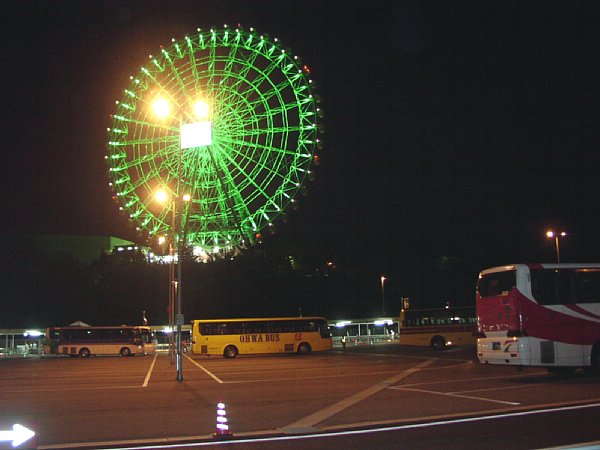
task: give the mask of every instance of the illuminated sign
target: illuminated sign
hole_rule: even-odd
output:
[[[0,446],[5,442],[10,442],[13,448],[21,446],[24,443],[28,441],[35,436],[35,432],[19,424],[14,424],[11,430],[0,431]],[[32,447],[27,446],[28,449]]]

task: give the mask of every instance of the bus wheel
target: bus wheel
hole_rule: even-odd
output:
[[[309,344],[307,343],[302,343],[298,345],[297,352],[299,354],[307,354],[311,352],[311,348]]]
[[[120,351],[120,355],[124,357],[131,356],[131,350],[127,347],[123,347]]]
[[[446,341],[444,337],[437,335],[438,336],[434,336],[431,340],[430,345],[433,350],[441,350],[445,348],[446,346]]]
[[[85,357],[89,357],[90,355],[91,354],[89,349],[84,347],[79,350],[79,356],[85,358]]]
[[[600,342],[598,342],[592,347],[591,358],[590,371],[595,375],[596,375],[600,376]]]
[[[223,354],[225,358],[234,358],[238,355],[238,351],[236,347],[232,345],[229,345],[224,349],[224,353]]]

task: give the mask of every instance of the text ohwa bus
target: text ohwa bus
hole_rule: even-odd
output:
[[[571,371],[580,366],[600,374],[600,264],[516,264],[484,270],[480,274],[477,286],[476,299],[479,338],[477,348],[479,362],[485,363],[524,366],[534,366],[547,367],[549,371]]]
[[[402,309],[400,314],[399,333],[399,344],[404,345],[429,346],[436,350],[444,349],[449,346],[476,344],[476,319],[474,307],[446,307],[444,308],[414,309]]]
[[[70,327],[50,328],[46,331],[46,353],[85,357],[93,355],[119,355],[124,356],[153,354],[155,350],[152,333],[149,327],[137,326],[120,326],[108,327],[74,326]]]
[[[326,351],[332,349],[332,340],[326,320],[321,317],[296,317],[292,318],[259,318],[196,320],[192,321],[192,353],[203,355],[222,355],[228,358],[233,358],[239,354],[292,353],[306,354],[312,351]]]

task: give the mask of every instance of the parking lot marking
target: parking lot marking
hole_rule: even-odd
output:
[[[532,372],[534,373],[523,374],[503,375],[505,376],[487,377],[468,378],[460,379],[448,379],[437,381],[431,381],[416,383],[406,384],[402,386],[407,388],[425,385],[440,384],[459,383],[477,381],[502,380],[500,379],[519,379],[531,377],[541,375],[547,372]]]
[[[365,373],[358,372],[354,373],[346,373],[308,376],[295,376],[274,378],[258,379],[260,378],[253,379],[237,380],[223,381],[224,384],[267,383],[278,382],[321,379],[341,378],[356,377],[371,377],[377,375],[382,375],[399,372],[396,370],[388,370],[386,371],[377,371]]]
[[[206,373],[212,378],[216,381],[221,384],[225,383],[224,382],[211,372],[198,363],[187,355],[184,355],[187,359]]]
[[[476,392],[483,392],[501,390],[515,389],[526,388],[530,388],[533,386],[527,385],[521,385],[517,386],[506,386],[489,388],[473,389],[474,390],[458,391],[452,393],[459,394],[469,393]],[[552,384],[550,383],[542,383],[540,384],[536,384],[535,387],[542,387],[547,386]]]
[[[157,359],[158,353],[155,353],[155,355],[144,381],[142,387],[147,387],[150,379],[151,374],[153,370],[155,363]]]
[[[432,364],[435,360],[431,359],[423,362],[414,367],[407,369],[396,375],[379,383],[342,400],[286,426],[282,427],[282,431],[289,433],[306,432],[314,429],[315,425],[342,411],[367,398],[389,387],[395,383]]]
[[[157,439],[119,440],[98,442],[92,443],[88,442],[54,445],[41,445],[38,449],[47,450],[87,447],[94,443],[96,448],[103,448],[107,450],[116,446],[122,450],[199,448],[203,447],[230,446],[257,443],[268,443],[332,438],[344,436],[366,435],[394,431],[434,428],[440,426],[451,426],[456,424],[473,423],[493,420],[497,421],[509,418],[586,409],[600,407],[600,402],[590,404],[556,405],[548,410],[543,408],[549,405],[539,405],[541,408],[524,411],[516,411],[494,410],[483,416],[465,417],[465,413],[455,415],[422,417],[417,419],[409,419],[413,423],[397,424],[397,420],[382,422],[374,422],[355,424],[368,427],[359,429],[345,429],[348,424],[320,428],[317,433],[296,435],[272,435],[275,430],[269,429],[259,431],[245,432],[235,434],[242,439],[233,438],[225,441],[206,440],[208,436],[186,436],[185,440],[197,440],[194,442],[175,442],[182,441],[183,437],[163,437],[157,445]],[[600,441],[592,441],[574,445],[548,448],[539,450],[577,449],[596,450]]]
[[[139,384],[134,386],[89,386],[75,387],[71,386],[62,388],[44,388],[26,389],[6,390],[2,390],[2,394],[7,394],[22,393],[26,394],[37,393],[58,392],[65,391],[93,391],[102,390],[125,389],[140,389],[141,387]]]
[[[434,391],[422,389],[408,388],[402,387],[396,386],[398,387],[391,387],[390,389],[424,393],[444,396],[477,400],[482,401],[511,405],[512,406],[518,406],[521,404],[517,402],[511,402],[491,399],[483,397],[478,397],[465,395],[457,393],[448,392],[444,392]]]
[[[442,361],[463,362],[467,365],[470,365],[474,363],[472,360],[456,357],[448,357],[442,356],[433,358],[430,356],[415,355],[413,354],[409,355],[405,355],[385,353],[363,353],[364,356],[387,357],[394,358],[400,358],[404,359],[408,357],[412,359],[423,359],[428,360],[433,359],[438,361]]]

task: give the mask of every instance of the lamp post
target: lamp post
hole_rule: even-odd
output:
[[[169,288],[168,311],[169,316],[168,320],[170,332],[169,333],[169,351],[170,363],[173,364],[175,358],[173,332],[175,328],[175,298],[177,297],[179,277],[176,277],[175,272],[175,264],[176,214],[176,202],[171,198],[167,192],[163,190],[159,190],[155,195],[156,200],[162,204],[171,203],[172,212],[171,235],[169,241]],[[159,238],[159,243],[164,243],[165,237]]]
[[[384,286],[385,282],[387,279],[386,277],[382,275],[380,279],[381,281],[381,287],[382,307],[382,316],[385,316],[385,295]]]
[[[169,238],[169,255],[170,259],[169,264],[169,293],[167,310],[168,314],[168,325],[169,329],[168,338],[168,348],[170,363],[174,364],[174,342],[173,338],[174,320],[174,307],[175,289],[174,285],[175,281],[174,268],[174,249],[173,242],[174,236],[173,232],[170,240]],[[163,203],[164,191],[159,191],[156,195],[156,199],[160,202]],[[162,247],[167,240],[165,236],[159,236],[159,245]]]
[[[182,312],[182,274],[183,252],[186,243],[185,228],[181,226],[184,213],[183,202],[189,202],[192,197],[188,194],[182,194],[182,184],[183,154],[184,150],[212,145],[212,123],[209,118],[209,107],[207,103],[201,100],[195,102],[188,111],[181,107],[177,107],[177,118],[171,115],[171,103],[163,97],[159,97],[151,104],[155,114],[160,120],[169,118],[179,121],[179,144],[177,178],[175,193],[176,198],[173,204],[172,229],[172,242],[177,244],[177,279],[173,283],[177,300],[177,311],[175,315],[176,335],[176,361],[177,381],[183,381],[182,360],[182,326],[184,322],[184,316]],[[194,121],[185,121],[186,117],[193,117]],[[179,218],[176,217],[179,211]]]
[[[552,230],[548,230],[546,233],[547,238],[556,240],[555,241],[556,255],[557,259],[557,263],[560,263],[560,256],[559,239],[562,238],[566,237],[567,233],[563,231],[559,233]]]
[[[156,200],[161,204],[170,203],[172,210],[172,214],[171,235],[169,241],[169,301],[168,306],[170,335],[169,336],[169,353],[171,365],[175,362],[175,351],[176,344],[173,338],[173,333],[175,329],[175,299],[179,297],[179,281],[181,278],[181,273],[179,269],[181,262],[180,256],[178,256],[178,264],[177,277],[175,270],[175,254],[176,230],[176,223],[178,204],[177,199],[170,198],[166,191],[160,189],[155,196]],[[164,243],[165,238],[162,237],[158,239],[160,244]]]

